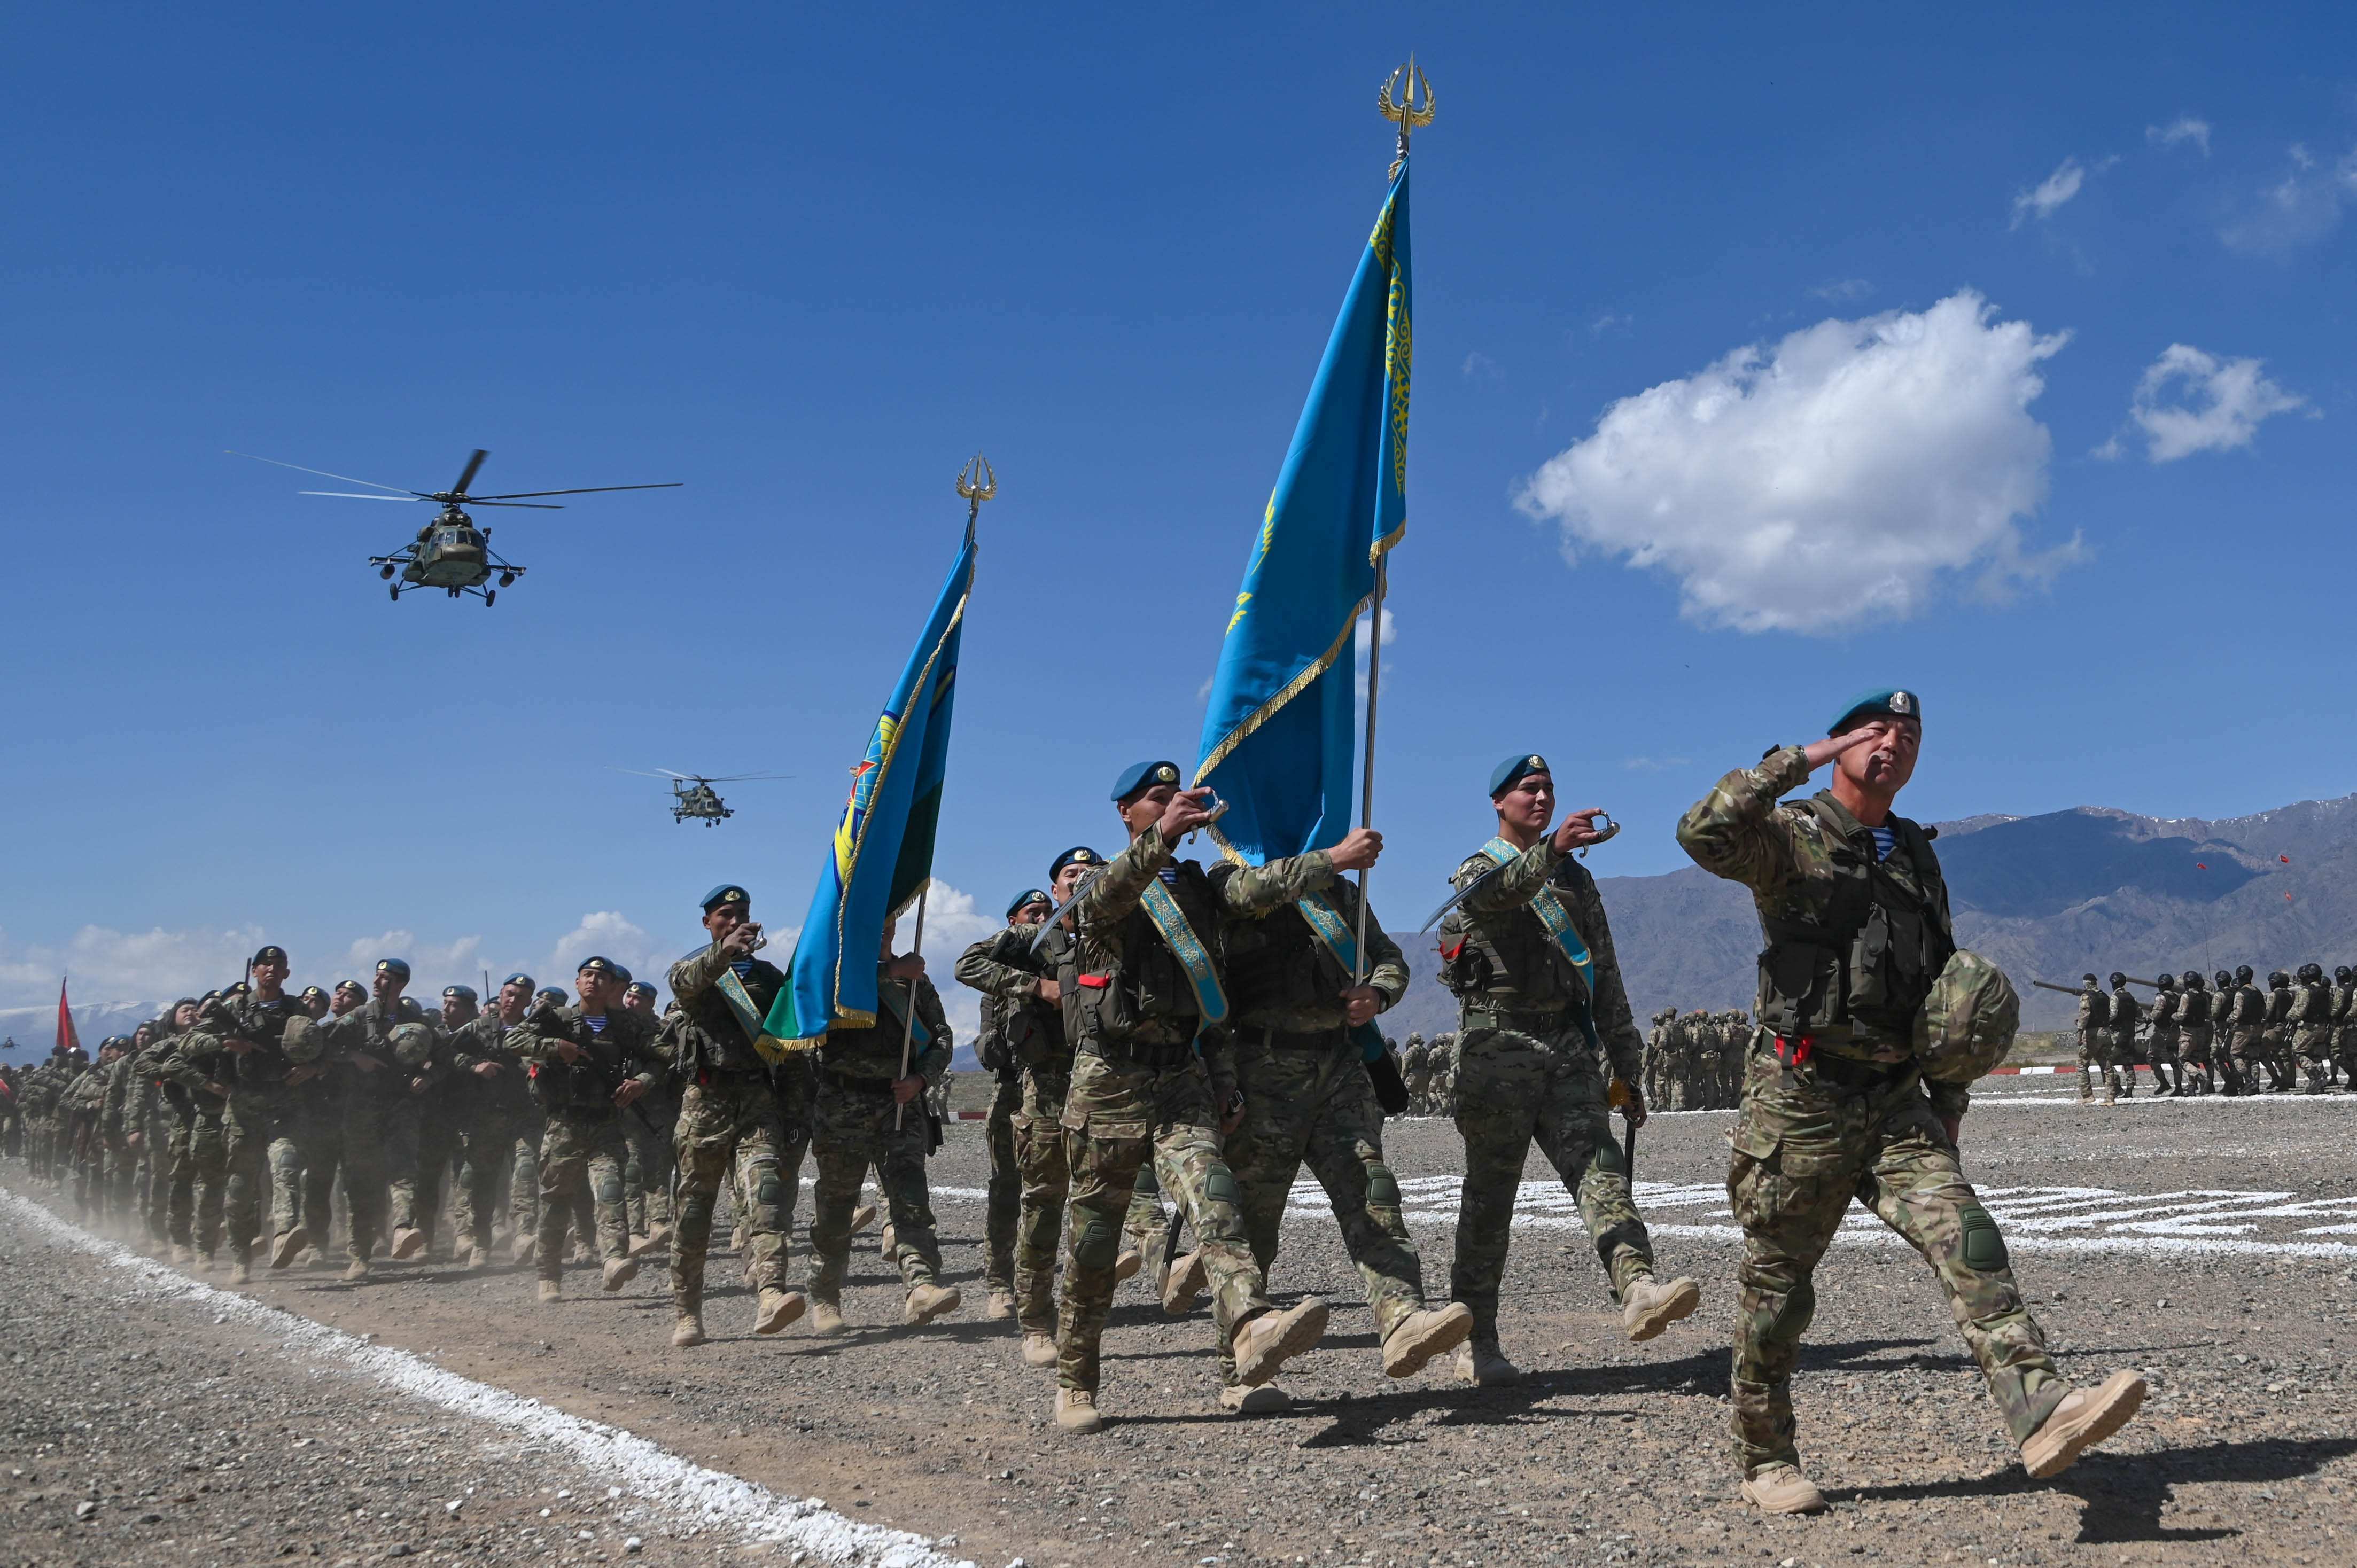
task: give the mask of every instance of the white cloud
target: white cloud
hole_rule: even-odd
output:
[[[1461,368],[1461,377],[1467,381],[1483,383],[1494,383],[1501,378],[1501,368],[1494,359],[1478,351],[1468,352]]]
[[[2263,190],[2256,203],[2222,228],[2220,238],[2231,249],[2248,253],[2276,252],[2323,238],[2337,228],[2345,210],[2357,201],[2357,147],[2328,164],[2321,161],[2304,145],[2295,143],[2287,151],[2288,170],[2279,181]]]
[[[2256,358],[2223,360],[2184,344],[2170,344],[2144,373],[2134,393],[2130,416],[2147,436],[2148,460],[2158,465],[2205,451],[2226,451],[2251,446],[2260,424],[2269,417],[2306,407],[2306,398],[2287,392],[2263,375],[2263,360]],[[2116,441],[2098,449],[2098,456],[2115,456],[2118,451]]]
[[[1861,278],[1849,278],[1830,282],[1813,288],[1808,291],[1813,296],[1835,303],[1854,302],[1871,292],[1872,286],[1867,280]]]
[[[1368,670],[1369,619],[1363,613],[1355,623],[1353,647],[1355,688],[1359,701],[1363,703],[1367,693]],[[1387,606],[1381,612],[1382,631],[1381,641],[1387,650],[1394,644],[1396,632],[1394,613]],[[1389,674],[1393,667],[1387,658],[1383,665],[1384,673]]]
[[[0,999],[19,1006],[54,1008],[60,976],[69,976],[77,1008],[86,1002],[130,998],[145,999],[199,993],[239,979],[251,954],[271,938],[256,926],[173,931],[157,928],[143,932],[123,932],[94,925],[82,927],[63,946],[18,946],[0,935]]]
[[[1591,337],[1599,337],[1609,331],[1617,330],[1625,333],[1633,324],[1633,317],[1630,315],[1607,311],[1599,315],[1591,322],[1588,329]]]
[[[2030,219],[2043,220],[2075,198],[2083,188],[2088,171],[2076,157],[2068,157],[2044,180],[2034,188],[2018,193],[2013,201],[2011,227],[2017,229]]]
[[[2146,130],[2147,143],[2165,147],[2187,142],[2196,144],[2204,158],[2210,156],[2212,125],[2208,122],[2189,114],[2182,114],[2167,126],[2148,125]]]
[[[1996,596],[2015,582],[2042,582],[2080,555],[2077,541],[2038,555],[2026,554],[2017,524],[2044,501],[2051,438],[2028,409],[2044,388],[2038,365],[2063,347],[2069,335],[2038,336],[2026,322],[2002,320],[1978,294],[1964,290],[1920,313],[1889,312],[1858,321],[1827,320],[1765,348],[1746,345],[1701,371],[1612,403],[1591,435],[1551,459],[1522,489],[1521,506],[1560,525],[1567,560],[1584,547],[1669,573],[1681,584],[1684,615],[1706,626],[1827,634],[1919,612],[1944,574],[1975,572],[1981,592]]]
[[[971,1049],[979,1026],[979,993],[954,981],[952,971],[956,959],[969,946],[1005,928],[1004,917],[979,907],[974,897],[936,877],[927,896],[923,952],[928,961],[928,973],[939,992],[963,1061]],[[908,951],[914,937],[913,910],[899,924],[895,945]],[[1010,898],[1022,888],[1012,888],[1005,896]]]
[[[1664,771],[1690,766],[1690,759],[1684,757],[1661,757],[1639,756],[1624,759],[1623,767],[1631,771],[1642,772]]]

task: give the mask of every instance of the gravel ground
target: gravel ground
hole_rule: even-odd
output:
[[[661,1270],[608,1298],[576,1267],[563,1305],[537,1306],[527,1274],[397,1266],[360,1288],[319,1272],[265,1278],[250,1297],[613,1428],[761,1489],[755,1515],[705,1515],[628,1479],[518,1433],[289,1352],[280,1334],[60,1249],[0,1198],[0,1255],[12,1341],[0,1365],[8,1446],[0,1562],[261,1561],[282,1553],[371,1562],[399,1552],[593,1558],[637,1532],[643,1560],[825,1552],[844,1544],[780,1535],[780,1500],[815,1493],[847,1520],[885,1523],[987,1564],[1237,1564],[2052,1563],[2357,1563],[2347,1509],[2357,1481],[2357,1377],[2341,1369],[2357,1333],[2357,1098],[2080,1105],[2059,1079],[1993,1083],[1965,1126],[1967,1165],[2006,1230],[2021,1282],[2073,1379],[2133,1364],[2155,1382],[2139,1421],[2051,1484],[2026,1480],[1921,1263],[1858,1213],[1818,1274],[1819,1305],[1796,1390],[1804,1458],[1835,1506],[1816,1520],[1764,1520],[1734,1502],[1723,1395],[1736,1238],[1722,1191],[1727,1112],[1659,1116],[1642,1133],[1637,1168],[1663,1268],[1704,1283],[1703,1313],[1645,1347],[1625,1344],[1569,1200],[1540,1164],[1527,1171],[1502,1316],[1507,1348],[1532,1375],[1518,1390],[1469,1391],[1434,1370],[1405,1385],[1383,1379],[1365,1305],[1319,1197],[1302,1190],[1272,1286],[1280,1302],[1322,1293],[1336,1308],[1325,1345],[1287,1369],[1291,1412],[1243,1422],[1216,1411],[1208,1315],[1173,1322],[1134,1283],[1116,1305],[1107,1342],[1104,1434],[1076,1440],[1051,1425],[1052,1377],[1022,1367],[1010,1325],[980,1322],[981,1128],[962,1123],[932,1166],[951,1278],[969,1294],[959,1316],[915,1332],[897,1328],[897,1283],[866,1240],[854,1253],[846,1340],[754,1339],[732,1260],[715,1253],[707,1348],[673,1351]],[[1445,1287],[1459,1149],[1448,1123],[1412,1120],[1387,1134],[1435,1294]]]

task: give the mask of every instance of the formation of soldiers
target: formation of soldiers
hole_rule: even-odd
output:
[[[2262,991],[2251,965],[2219,971],[2207,980],[2198,969],[2146,982],[2113,971],[2107,990],[2093,972],[2083,975],[2075,1020],[2081,1101],[2093,1101],[2099,1087],[2105,1105],[2135,1093],[2138,1065],[2152,1071],[2157,1095],[2179,1097],[2298,1092],[2318,1094],[2357,1090],[2357,970],[2338,966],[2328,982],[2320,964],[2309,961],[2295,972],[2273,971]],[[2132,993],[2135,984],[2153,992],[2148,1000]]]
[[[1956,1155],[1970,1085],[2011,1046],[2019,1002],[2002,972],[1954,945],[1931,835],[1889,810],[1921,741],[1913,694],[1889,688],[1849,703],[1824,738],[1730,773],[1680,822],[1679,843],[1698,864],[1752,890],[1767,940],[1760,1016],[1678,1023],[1691,1055],[1648,1054],[1629,1007],[1601,897],[1577,854],[1605,837],[1591,809],[1557,816],[1545,758],[1517,753],[1490,773],[1491,836],[1457,867],[1438,945],[1459,1028],[1401,1064],[1373,1024],[1407,989],[1404,960],[1347,875],[1377,863],[1379,832],[1258,866],[1180,858],[1214,808],[1167,759],[1125,769],[1110,792],[1125,842],[1112,855],[1075,844],[1006,907],[1006,927],[958,957],[955,977],[984,995],[981,1060],[998,1076],[984,1250],[985,1320],[1009,1323],[1016,1354],[1055,1379],[1057,1425],[1077,1434],[1101,1428],[1102,1342],[1120,1283],[1146,1273],[1166,1312],[1187,1315],[1209,1296],[1222,1408],[1243,1414],[1286,1408],[1278,1373],[1324,1336],[1327,1304],[1270,1300],[1289,1193],[1305,1165],[1322,1187],[1365,1290],[1384,1373],[1405,1380],[1436,1360],[1475,1387],[1519,1381],[1500,1337],[1499,1307],[1518,1188],[1534,1144],[1574,1197],[1629,1341],[1648,1341],[1697,1308],[1695,1281],[1661,1277],[1609,1110],[1641,1126],[1653,1101],[1723,1094],[1727,1058],[1742,1072],[1727,1187],[1746,1240],[1737,1276],[1731,1422],[1744,1498],[1766,1511],[1815,1511],[1824,1499],[1800,1467],[1789,1387],[1814,1297],[1810,1278],[1856,1197],[1929,1261],[2031,1476],[2051,1476],[2134,1415],[2145,1386],[2132,1370],[2085,1390],[2063,1382]],[[615,1292],[656,1248],[669,1248],[674,1347],[701,1346],[706,1251],[720,1201],[731,1205],[758,1334],[844,1332],[844,1266],[872,1175],[903,1286],[901,1322],[921,1326],[963,1305],[944,1274],[926,1173],[953,1039],[924,959],[879,939],[877,1013],[838,1022],[810,1050],[786,1050],[763,1026],[789,978],[765,959],[748,890],[724,884],[701,900],[705,941],[669,970],[670,1007],[605,957],[582,961],[570,997],[511,974],[486,1011],[459,985],[431,1014],[406,996],[407,963],[381,959],[369,983],[288,993],[285,950],[264,946],[236,985],[179,1003],[87,1064],[70,1051],[12,1087],[32,1172],[179,1262],[251,1272],[322,1262],[339,1196],[349,1280],[364,1283],[382,1257],[483,1267],[498,1251],[535,1267],[541,1301],[559,1301],[577,1248]],[[1465,1162],[1447,1293],[1429,1296],[1382,1124],[1420,1102],[1453,1114]],[[794,1288],[788,1244],[805,1155],[815,1167],[806,1268]],[[1830,762],[1835,785],[1804,801],[1781,800]]]
[[[1749,1013],[1739,1010],[1679,1012],[1672,1007],[1654,1015],[1645,1052],[1645,1090],[1649,1102],[1666,1110],[1727,1110],[1736,1108],[1740,1098],[1744,1068],[1752,1047],[1754,1026]]]

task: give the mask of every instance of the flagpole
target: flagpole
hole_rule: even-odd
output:
[[[904,1030],[899,1071],[895,1082],[909,1077],[917,998],[916,982],[912,979],[909,984],[909,998],[904,1013]],[[926,888],[920,891],[917,904],[914,937],[911,952],[920,954],[930,886],[929,880]],[[900,1130],[904,1121],[906,1102],[896,1100],[895,1131]]]
[[[1381,658],[1381,620],[1387,585],[1388,551],[1377,560],[1375,584],[1371,604],[1368,678],[1360,827],[1372,827],[1372,806],[1375,768],[1375,744]],[[1361,869],[1352,981],[1354,988],[1363,983],[1368,969],[1366,945],[1369,913],[1368,886],[1372,874],[1372,866]]]

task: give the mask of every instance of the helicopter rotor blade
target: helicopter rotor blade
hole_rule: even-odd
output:
[[[634,776],[654,778],[662,778],[684,781],[692,781],[691,776],[675,773],[666,769],[648,770],[625,768],[617,767],[613,770]]]
[[[241,456],[281,467],[349,482],[369,485],[374,489],[393,491],[396,498],[417,499],[429,499],[425,492],[418,492],[406,488],[387,486],[355,477],[342,475],[225,448],[227,455]]]
[[[488,452],[483,449],[475,449],[453,489],[454,493],[460,496],[466,495],[468,487],[488,456]]]
[[[450,503],[465,508],[480,507],[484,506],[519,508],[535,510],[565,510],[562,505],[554,503],[482,499],[472,498],[463,498]]]
[[[666,483],[560,489],[538,492],[514,492],[479,499],[492,501],[515,499],[523,498],[566,494],[597,493],[664,488],[682,488],[683,481]]]
[[[794,776],[768,773],[713,777],[702,780],[707,783],[734,782],[786,779],[791,779]]]
[[[328,497],[342,499],[362,499],[387,501],[405,502],[425,499],[429,498],[414,496],[368,494],[350,492],[332,492],[303,490],[296,492],[301,495]]]

